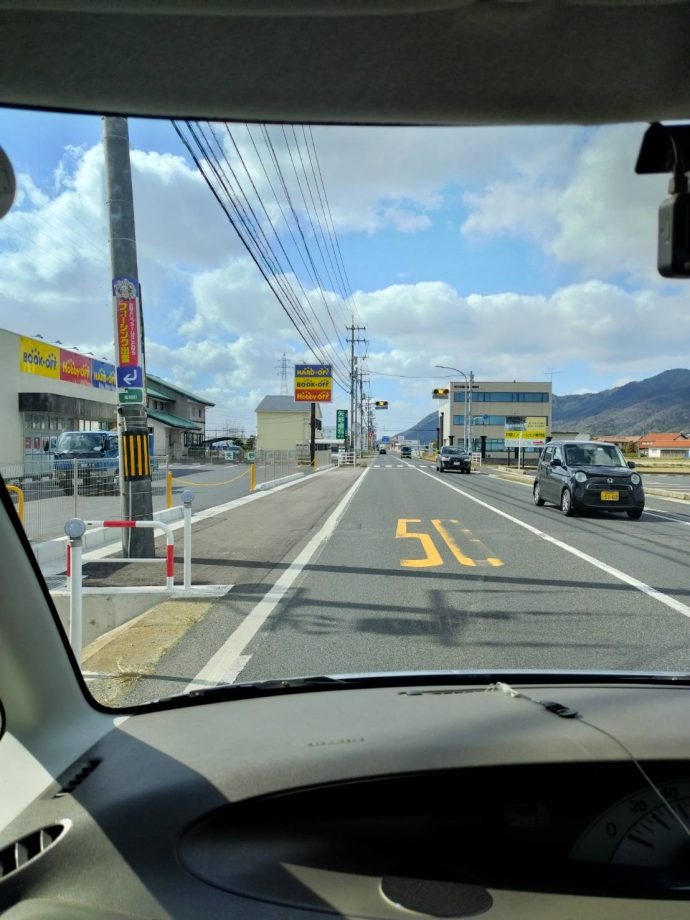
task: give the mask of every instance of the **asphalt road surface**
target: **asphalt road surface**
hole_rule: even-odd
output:
[[[217,578],[235,585],[182,640],[135,689],[130,703],[219,682],[395,670],[559,668],[690,672],[690,585],[686,574],[690,544],[690,506],[652,497],[640,521],[603,513],[565,518],[555,506],[534,507],[529,484],[504,480],[489,471],[467,475],[438,474],[429,463],[381,455],[365,472],[338,470],[246,507],[215,520],[214,529],[195,537],[195,546],[216,547]],[[244,534],[251,528],[249,543],[230,552],[231,532]]]

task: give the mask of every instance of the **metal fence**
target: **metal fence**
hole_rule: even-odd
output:
[[[289,476],[299,472],[308,472],[311,468],[309,456],[298,450],[257,450],[254,458],[255,474],[255,481],[257,485]]]
[[[4,465],[0,470],[6,484],[16,486],[9,492],[17,509],[23,504],[23,524],[29,540],[36,543],[64,536],[64,522],[71,517],[86,519],[103,519],[120,516],[121,502],[117,467],[111,463],[107,466],[101,460],[86,459],[60,462],[60,467],[44,471],[22,465]],[[153,511],[166,508],[166,491],[167,457],[153,457],[152,464]]]

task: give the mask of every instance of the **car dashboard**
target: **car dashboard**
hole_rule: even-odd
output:
[[[685,820],[690,814],[687,688],[680,686],[520,686],[519,697],[482,687],[420,685],[321,690],[172,708],[111,719],[110,730],[8,825],[0,836],[0,908],[10,920],[221,917],[264,918],[366,917],[373,918],[432,917],[686,917],[690,908],[690,837]],[[565,718],[542,704],[556,699]]]

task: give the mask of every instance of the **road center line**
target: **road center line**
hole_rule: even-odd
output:
[[[225,676],[232,672],[236,680],[246,661],[238,669],[238,663],[247,646],[283,598],[323,543],[332,536],[354,494],[361,485],[369,469],[368,466],[352,485],[318,532],[309,541],[258,603],[247,615],[243,621],[182,692],[188,693],[192,690],[206,687],[227,681]]]
[[[550,543],[619,580],[664,605],[690,619],[690,607],[635,578],[574,547],[499,509],[426,471],[420,471],[421,475],[426,476],[458,493],[469,500],[528,531],[546,542]]]

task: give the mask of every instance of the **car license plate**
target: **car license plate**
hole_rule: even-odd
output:
[[[619,501],[619,491],[601,491],[601,497],[602,501]]]

